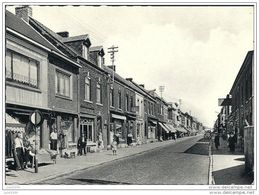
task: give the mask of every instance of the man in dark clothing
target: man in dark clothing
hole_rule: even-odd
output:
[[[229,139],[228,140],[229,144],[230,152],[234,153],[235,151],[235,145],[236,141],[233,133],[231,133]]]
[[[79,154],[81,157],[82,153],[82,139],[83,138],[79,137],[77,145],[78,152],[78,156]]]
[[[216,133],[215,138],[214,140],[216,149],[218,150],[219,145],[220,147],[219,134],[217,134]]]

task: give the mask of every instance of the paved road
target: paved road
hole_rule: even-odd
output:
[[[100,166],[85,170],[44,182],[38,184],[59,185],[57,184],[70,185],[75,184],[80,185],[103,184],[133,184],[137,185],[141,184],[150,185],[163,184],[174,185],[178,184],[183,185],[193,184],[206,185],[208,184],[208,177],[209,159],[208,155],[200,154],[194,149],[196,148],[199,150],[201,146],[207,148],[207,144],[199,144],[198,148],[196,142],[202,138],[202,137],[197,136],[195,137],[177,142],[173,142],[170,145],[130,157],[105,164]],[[184,152],[192,146],[191,152]]]

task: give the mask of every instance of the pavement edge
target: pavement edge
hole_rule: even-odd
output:
[[[208,184],[211,185],[215,185],[215,181],[214,180],[212,172],[213,174],[213,160],[212,147],[212,143],[210,140],[209,145],[209,176],[207,177],[209,177],[208,181],[209,179]]]

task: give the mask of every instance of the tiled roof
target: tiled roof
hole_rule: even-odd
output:
[[[28,24],[23,20],[19,18],[12,13],[7,10],[5,10],[5,26],[15,31],[32,40],[48,48],[57,52],[59,52],[60,51],[56,48],[50,43],[45,39]]]

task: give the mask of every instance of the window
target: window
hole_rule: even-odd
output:
[[[101,95],[102,93],[101,86],[98,82],[97,84],[97,103],[101,103],[100,104],[102,103],[102,99]]]
[[[129,97],[130,96],[126,95],[125,102],[125,110],[128,111],[129,105]]]
[[[110,105],[114,107],[114,91],[112,87],[110,90],[110,99],[109,97],[110,101]]]
[[[91,87],[90,86],[91,82],[90,78],[86,77],[85,78],[85,100],[90,101],[91,101]]]
[[[134,103],[133,96],[131,96],[130,99],[130,106],[132,112],[134,105]]]
[[[91,119],[85,119],[81,121],[81,123],[80,128],[82,137],[86,140],[87,143],[92,142],[94,141],[93,122]]]
[[[121,91],[118,91],[118,106],[121,110],[122,106],[122,104],[121,97],[122,99],[121,95]]]
[[[56,73],[56,94],[64,96],[70,97],[70,76],[72,76],[67,74],[67,73],[60,72],[62,71],[57,70]]]
[[[13,81],[26,85],[36,88],[38,88],[39,84],[39,62],[35,60],[25,56],[9,50],[7,50],[6,55],[6,79],[9,80]]]
[[[82,50],[82,54],[83,58],[87,59],[88,61],[88,50],[87,46],[83,45]]]

